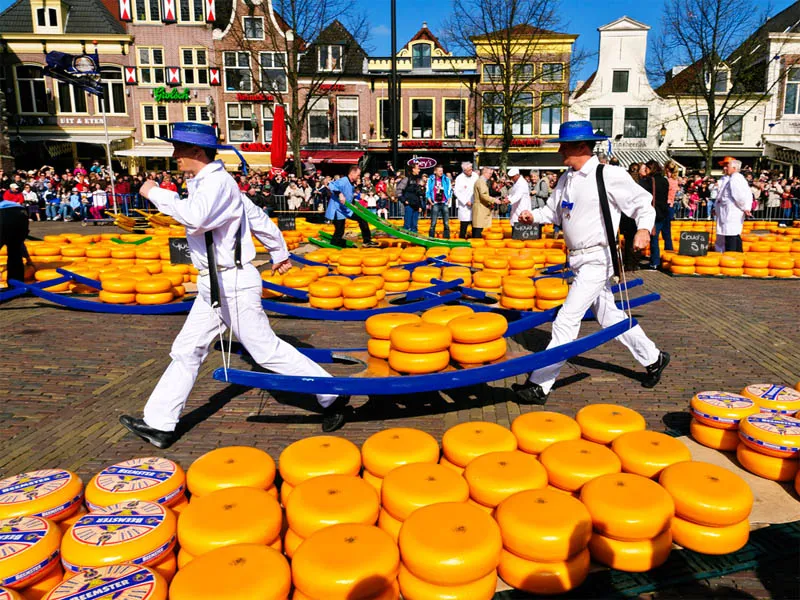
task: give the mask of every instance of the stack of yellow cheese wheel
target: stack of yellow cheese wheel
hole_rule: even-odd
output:
[[[97,567],[82,571],[61,582],[45,596],[44,600],[75,600],[81,598],[89,598],[123,600],[167,600],[168,585],[165,579],[155,571],[147,567],[128,564]]]
[[[668,467],[662,471],[658,481],[672,497],[675,505],[675,516],[672,521],[671,529],[674,542],[690,550],[707,554],[725,554],[737,551],[747,543],[749,536],[749,524],[748,519],[753,503],[753,494],[745,481],[733,472],[718,466],[701,462],[683,462]]]
[[[482,421],[474,421],[456,425],[447,430],[443,436],[442,441],[443,455],[439,463],[453,469],[461,475],[465,468],[471,461],[479,456],[492,452],[513,451],[517,449],[517,440],[509,430],[495,423]]]
[[[488,293],[498,294],[502,292],[502,274],[483,270],[475,272],[472,277],[472,283],[474,289]]]
[[[392,330],[396,327],[420,322],[421,318],[417,315],[412,313],[382,313],[368,318],[365,323],[366,330],[370,337],[367,348],[370,355],[376,358],[385,359],[389,359],[390,347],[390,338]]]
[[[561,305],[566,298],[569,290],[569,286],[566,280],[559,277],[544,277],[535,281],[536,293],[536,307],[541,310],[548,310]]]
[[[413,512],[404,523],[400,531],[399,544],[402,563],[400,568],[399,583],[404,598],[448,598],[478,600],[489,600],[494,596],[502,546],[502,539],[498,525],[488,514],[471,504],[447,502],[423,507]]]
[[[546,488],[548,481],[546,471],[536,458],[527,453],[516,451],[493,452],[477,457],[468,463],[463,475],[469,486],[471,500],[477,505],[490,513],[504,500],[515,493],[526,490],[537,490]]]
[[[39,598],[59,582],[63,574],[59,560],[59,545],[62,537],[59,528],[53,523],[43,518],[31,516],[20,516],[0,519],[0,585],[19,592],[25,598],[32,597]]]
[[[78,476],[68,470],[51,469],[24,473],[0,480],[0,519],[26,515],[43,517],[57,523],[61,522],[74,516],[82,509],[83,485]]]
[[[352,283],[355,285],[366,284],[374,285],[376,289],[375,295],[379,302],[385,298],[386,292],[384,288],[385,284],[383,279],[380,275],[372,274],[374,275],[365,274],[362,276],[354,279]],[[310,269],[314,267],[306,267]]]
[[[170,585],[169,594],[170,600],[223,600],[227,599],[278,600],[287,600],[291,589],[291,571],[285,557],[277,551],[266,546],[255,544],[237,544],[216,549],[198,557],[179,571]]]
[[[309,303],[311,307],[321,309],[338,309],[344,306],[343,290],[342,286],[335,282],[322,281],[318,280],[310,284],[308,290]]]
[[[617,437],[625,433],[633,431],[642,431],[646,429],[645,419],[637,412],[629,408],[611,404],[597,403],[588,405],[580,409],[576,415],[576,420],[580,426],[583,438],[599,444],[610,444]]]
[[[284,276],[279,273],[272,273],[268,271],[264,271],[261,275],[262,280],[269,283],[280,286],[283,285]],[[279,298],[283,296],[281,292],[268,289],[262,287],[262,299],[270,299]]]
[[[395,468],[408,464],[424,463],[433,464],[438,463],[440,452],[438,443],[434,437],[427,433],[417,429],[407,428],[391,428],[374,434],[365,441],[361,449],[362,461],[364,468],[362,478],[373,486],[380,495],[383,478]]]
[[[800,410],[800,391],[794,389],[787,386],[772,384],[754,384],[746,387],[742,390],[742,394],[755,402],[761,412],[774,414],[793,415]]]
[[[450,354],[454,360],[464,365],[470,365],[486,363],[501,359],[505,356],[507,349],[506,340],[503,336],[508,328],[508,323],[505,317],[496,313],[474,313],[452,319],[447,325],[452,335],[453,342],[450,346]]]
[[[343,288],[343,304],[344,308],[352,310],[365,310],[375,308],[378,304],[379,299],[377,295],[378,289],[374,283],[364,282],[359,283],[354,281]]]
[[[401,325],[393,328],[390,334],[390,349],[388,359],[390,367],[399,373],[418,374],[432,373],[443,370],[448,366],[450,359],[449,349],[452,339],[451,331],[446,326],[423,322],[419,322]]]
[[[283,450],[279,458],[279,471],[283,480],[280,492],[281,500],[284,506],[293,489],[302,482],[313,477],[331,474],[340,474],[358,476],[361,470],[361,454],[357,446],[344,438],[333,436],[315,436],[296,441]]]
[[[169,581],[175,573],[176,565],[174,550],[176,539],[176,516],[172,511],[152,502],[132,500],[105,507],[99,508],[81,517],[64,535],[61,546],[62,563],[69,572],[76,573],[84,569],[126,563],[149,566]]]
[[[355,476],[334,474],[311,478],[301,483],[295,488],[286,504],[286,517],[289,528],[285,536],[285,551],[288,557],[292,558],[298,547],[315,532],[328,526],[340,523],[358,523],[368,525],[375,525],[378,519],[380,507],[380,499],[378,494],[370,484]]]
[[[581,490],[580,499],[591,514],[594,531],[589,547],[592,558],[598,562],[619,570],[633,572],[644,572],[663,564],[668,558],[672,543],[671,524],[675,511],[675,505],[670,495],[657,483],[646,477],[628,473],[620,473],[597,477],[583,486]]]
[[[391,535],[396,542],[403,523],[413,512],[422,507],[444,502],[467,502],[469,498],[469,486],[463,478],[452,470],[437,464],[417,463],[398,467],[389,472],[384,479],[381,491],[382,506],[379,517],[378,526]]]
[[[441,275],[441,268],[436,266],[422,266],[414,269],[411,274],[411,282],[408,290],[422,289],[433,286],[433,279],[440,279]]]
[[[423,322],[446,326],[454,319],[460,317],[474,313],[473,309],[467,306],[461,305],[442,305],[427,310],[420,316]]]
[[[547,471],[549,484],[554,488],[563,492],[574,494],[580,490],[583,485],[599,476],[621,472],[621,462],[615,453],[608,448],[600,444],[581,439],[556,442],[550,445],[539,455],[539,459]]]
[[[296,590],[293,599],[326,600],[376,599],[385,600],[399,600],[397,581],[400,559],[398,547],[388,534],[376,527],[364,524],[348,523],[333,525],[315,532],[298,549],[292,560],[292,579]]]
[[[502,294],[500,298],[500,304],[505,308],[516,310],[531,310],[535,307],[536,289],[534,285],[533,280],[529,277],[517,275],[509,275],[503,278]]]
[[[496,509],[495,518],[500,528],[504,547],[499,564],[499,575],[510,586],[533,594],[552,595],[566,592],[580,585],[589,573],[590,557],[587,547],[592,534],[592,519],[586,507],[576,499],[551,490],[533,490],[519,492],[507,498]]]
[[[740,422],[739,434],[740,442],[736,449],[738,462],[747,470],[761,477],[777,481],[790,481],[798,474],[800,453],[800,419],[782,414],[757,413],[747,417]]]
[[[714,449],[725,451],[734,451],[739,443],[738,430],[740,421],[750,415],[759,412],[759,408],[753,400],[744,396],[727,392],[717,391],[698,392],[689,403],[692,416],[690,427],[691,436],[701,444]]]
[[[663,433],[651,431],[635,431],[622,434],[612,442],[611,449],[620,459],[623,472],[635,474],[653,479],[658,477],[664,468],[677,463],[692,460],[691,452],[685,444],[673,437]]]
[[[215,449],[205,454],[194,461],[186,473],[187,487],[192,496],[192,500],[205,496],[215,491],[231,487],[246,487],[264,490],[277,499],[277,489],[274,484],[276,469],[275,462],[269,454],[257,448],[244,446],[232,446]]]
[[[539,411],[526,413],[518,417],[512,422],[511,429],[518,442],[519,450],[534,455],[538,455],[548,446],[558,441],[578,440],[581,436],[581,429],[577,422],[572,418],[562,414],[548,411]]]
[[[243,487],[231,487],[215,491],[199,498],[193,498],[189,506],[182,512],[177,529],[178,538],[181,548],[179,554],[179,566],[182,568],[197,557],[220,547],[236,544],[254,544],[269,545],[277,550],[281,549],[282,510],[277,500],[265,490]]]
[[[125,272],[109,272],[101,277],[102,287],[98,297],[102,302],[117,304],[140,304],[145,305],[162,304],[170,302],[175,298],[184,295],[183,276],[177,273],[163,273],[156,275],[150,275],[146,269],[143,273],[132,267]]]
[[[695,257],[676,254],[672,254],[670,262],[670,270],[673,274],[688,275],[695,274]]]
[[[385,270],[382,274],[384,281],[384,290],[388,293],[395,293],[408,291],[410,286],[411,272],[406,269],[396,268]]]
[[[168,459],[159,457],[144,457],[125,461],[109,466],[92,478],[85,490],[86,504],[90,511],[129,500],[141,500],[153,502],[169,507],[179,507],[186,503],[185,490],[185,474],[180,465]]]

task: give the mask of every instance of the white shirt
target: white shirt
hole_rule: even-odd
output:
[[[93,206],[102,208],[107,206],[107,193],[103,190],[95,190],[92,194],[92,200]]]
[[[454,187],[454,194],[456,198],[458,213],[458,217],[459,221],[472,221],[472,208],[467,205],[472,203],[474,198],[474,188],[479,176],[474,170],[469,177],[463,172],[456,177]]]
[[[723,177],[720,182],[716,202],[717,235],[734,236],[742,234],[744,216],[744,212],[752,210],[753,194],[745,178],[740,172],[736,172],[731,175]]]
[[[510,222],[512,225],[518,222],[521,211],[531,211],[531,203],[530,188],[528,182],[520,175],[517,180],[508,192],[508,199],[510,203]]]
[[[562,227],[567,248],[571,250],[585,249],[597,246],[608,246],[608,242],[599,201],[596,177],[596,170],[599,163],[597,157],[593,155],[578,172],[571,168],[561,177],[544,207],[533,210],[534,221],[540,223],[554,223]],[[622,167],[606,165],[603,172],[604,181],[609,201],[609,208],[615,233],[618,231],[621,214],[625,214],[635,220],[638,229],[652,230],[656,214],[652,204],[651,193],[637,184]]]
[[[241,230],[242,264],[250,263],[255,257],[255,248],[251,238],[251,231],[272,253],[273,262],[277,263],[288,258],[288,251],[279,230],[263,212],[241,193],[233,177],[225,171],[223,162],[217,160],[207,165],[192,178],[187,181],[188,199],[181,199],[177,193],[156,187],[151,190],[149,199],[163,213],[172,217],[186,227],[187,239],[193,264],[198,270],[208,269],[204,235],[206,231],[212,231],[218,267],[231,268],[235,266],[234,253],[237,231]]]

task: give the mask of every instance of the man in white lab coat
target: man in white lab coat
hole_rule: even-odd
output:
[[[242,193],[222,162],[214,159],[218,146],[214,127],[195,123],[175,123],[172,138],[162,138],[174,144],[173,157],[177,160],[178,168],[188,175],[189,199],[181,199],[177,193],[159,188],[152,182],[146,182],[139,192],[160,210],[185,226],[192,262],[199,271],[198,293],[183,327],[173,343],[170,355],[172,360],[145,405],[143,418],[122,415],[119,421],[133,433],[160,448],[166,448],[175,441],[175,428],[200,369],[216,337],[229,326],[256,363],[277,373],[295,375],[330,376],[327,372],[292,346],[276,336],[261,305],[261,276],[251,262],[256,257],[251,232],[272,252],[273,272],[284,273],[291,268],[287,246],[280,232],[270,219]],[[323,431],[333,431],[344,423],[344,410],[349,398],[333,395],[317,395],[318,401],[323,408]],[[216,278],[210,272],[209,265],[216,263]],[[218,286],[218,295],[212,283],[215,278]],[[213,250],[206,249],[210,240]]]
[[[508,193],[508,200],[510,204],[510,222],[512,226],[519,221],[519,216],[525,211],[530,211],[532,207],[531,202],[530,188],[526,179],[521,176],[518,168],[513,167],[508,170],[507,174],[513,184]]]
[[[599,160],[593,153],[594,142],[608,138],[594,134],[589,121],[572,121],[561,124],[558,138],[550,141],[560,143],[559,152],[568,170],[559,180],[555,189],[544,207],[520,214],[520,222],[553,223],[562,227],[574,277],[568,296],[553,322],[550,349],[577,339],[584,313],[591,307],[601,327],[609,327],[629,317],[616,306],[610,286],[614,272],[611,254],[618,248],[609,248],[596,177]],[[637,229],[633,242],[635,248],[642,250],[648,247],[655,216],[650,193],[639,186],[621,167],[605,165],[603,175],[615,238],[623,212],[635,220]],[[669,354],[660,351],[638,325],[616,338],[630,350],[638,362],[647,368],[641,385],[650,389],[657,384],[670,359]],[[522,403],[544,403],[564,363],[560,362],[534,371],[526,383],[511,386]]]
[[[726,157],[720,163],[723,169],[723,176],[720,182],[716,202],[716,220],[717,234],[715,248],[718,252],[743,252],[741,235],[745,215],[750,215],[753,201],[753,195],[747,180],[740,172],[742,162],[732,157]]]
[[[463,172],[456,177],[454,187],[454,194],[456,198],[458,217],[460,224],[459,239],[467,239],[467,230],[472,221],[472,205],[473,201],[475,184],[479,176],[474,170],[471,162],[462,162],[461,167]]]

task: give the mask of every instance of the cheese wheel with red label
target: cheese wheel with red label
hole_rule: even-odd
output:
[[[146,457],[124,461],[108,467],[92,478],[86,488],[86,503],[90,511],[128,500],[144,500],[169,506],[179,501],[185,490],[185,474],[180,465],[168,459],[159,457]]]
[[[696,420],[706,426],[724,429],[737,429],[740,420],[752,414],[759,412],[759,408],[753,399],[742,395],[718,391],[698,392],[692,399],[690,403],[692,415]]]
[[[770,384],[755,384],[745,387],[742,391],[743,395],[753,400],[759,407],[762,412],[782,414],[793,414],[800,409],[800,392],[787,386]]]
[[[47,576],[52,568],[58,564],[59,553],[60,531],[57,525],[43,518],[31,516],[18,516],[12,518],[0,519],[0,585],[18,590],[25,588]]]
[[[93,568],[73,575],[58,585],[45,596],[43,600],[78,600],[82,598],[94,600],[167,600],[168,585],[165,579],[152,569],[136,565],[124,564]],[[4,597],[0,593],[0,600]]]
[[[49,469],[23,473],[0,480],[0,518],[6,518],[25,515],[38,516],[56,521],[60,520],[74,513],[80,505],[83,497],[83,485],[79,477],[70,471],[59,469]]]

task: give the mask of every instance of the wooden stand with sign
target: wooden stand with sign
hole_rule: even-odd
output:
[[[192,264],[188,242],[186,238],[180,237],[173,237],[169,239],[170,262],[173,264]]]
[[[689,256],[706,256],[708,251],[709,239],[709,232],[682,231],[680,235],[679,247],[678,254]]]
[[[541,228],[540,224],[532,224],[514,223],[512,230],[512,239],[517,240],[536,240],[541,239]]]

